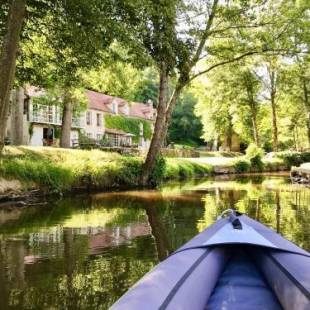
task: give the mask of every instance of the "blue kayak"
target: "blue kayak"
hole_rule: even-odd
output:
[[[186,310],[220,309],[224,310],[273,309],[296,309],[301,310],[310,309],[310,254],[260,223],[244,215],[229,209],[223,216],[212,225],[192,239],[149,272],[112,306],[111,310],[153,310],[157,309]]]

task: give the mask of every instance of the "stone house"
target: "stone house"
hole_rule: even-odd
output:
[[[45,146],[57,146],[59,142],[59,135],[61,127],[62,115],[61,107],[55,105],[41,104],[34,99],[44,95],[44,90],[39,90],[33,87],[30,87],[25,90],[22,88],[12,92],[12,102],[7,125],[6,135],[11,144],[18,145]],[[109,142],[111,146],[132,146],[133,133],[125,132],[116,128],[106,128],[104,118],[105,114],[112,115],[121,115],[126,117],[149,122],[153,131],[153,124],[156,118],[156,110],[151,102],[145,103],[129,102],[124,99],[88,90],[85,93],[88,100],[87,110],[73,117],[70,138],[72,147],[79,139],[79,135],[83,134],[95,141],[100,141],[104,135]],[[148,148],[150,141],[145,139],[143,135],[143,126],[140,126],[139,148]]]

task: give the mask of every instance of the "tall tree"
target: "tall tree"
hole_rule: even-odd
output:
[[[164,0],[158,1],[139,1],[128,1],[120,11],[125,24],[130,26],[129,38],[132,38],[132,46],[136,54],[148,56],[159,72],[158,113],[155,125],[155,129],[147,156],[145,161],[141,178],[141,183],[145,185],[155,164],[156,158],[165,139],[172,112],[176,104],[178,98],[185,86],[198,76],[205,74],[215,68],[251,55],[272,50],[272,42],[282,36],[287,28],[291,27],[291,22],[285,21],[284,11],[290,8],[290,4],[285,1],[238,1],[222,2],[217,0],[199,1]],[[273,24],[278,31],[273,38],[265,35],[263,29],[266,24]],[[169,79],[175,79],[174,87],[168,91]],[[206,60],[206,67],[202,69],[202,59]]]
[[[196,116],[200,116],[203,127],[203,136],[204,140],[210,143],[216,141],[217,143],[224,138],[227,138],[228,142],[232,140],[232,134],[234,130],[233,119],[235,116],[233,104],[234,94],[228,86],[228,79],[231,73],[227,76],[222,70],[215,70],[208,78],[208,80],[197,81],[195,85],[197,96],[199,99],[195,109]],[[231,148],[230,142],[227,147]]]
[[[15,76],[16,60],[19,42],[26,10],[26,0],[11,0],[9,3],[9,7],[7,15],[7,21],[0,51],[0,154],[4,146],[5,130],[6,130],[8,114],[11,87]]]
[[[259,119],[261,115],[261,106],[259,98],[258,99],[261,86],[260,82],[253,71],[250,65],[244,63],[240,65],[229,66],[218,68],[209,74],[207,83],[202,84],[203,91],[200,95],[200,101],[196,108],[197,114],[201,117],[204,128],[205,138],[210,139],[216,139],[220,136],[225,136],[229,145],[232,138],[232,132],[238,133],[242,140],[248,142],[254,141],[257,145],[260,145],[260,135],[259,130],[260,128]]]
[[[250,115],[252,123],[253,133],[253,137],[254,141],[257,146],[260,146],[260,141],[258,129],[258,111],[259,107],[258,100],[257,96],[259,87],[259,83],[256,78],[254,74],[250,70],[246,70],[240,73],[240,81],[244,87],[245,92],[245,96],[241,99],[242,102],[248,105],[250,111]]]

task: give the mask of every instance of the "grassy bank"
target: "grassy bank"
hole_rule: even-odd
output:
[[[137,186],[139,177],[141,171],[143,160],[141,157],[128,157],[115,153],[105,152],[98,150],[77,150],[53,148],[27,147],[6,147],[3,155],[1,159],[0,170],[0,177],[7,179],[16,179],[22,182],[24,188],[39,187],[44,190],[50,192],[63,192],[78,188],[87,189],[102,189],[125,188]],[[161,176],[165,179],[174,179],[190,177],[209,174],[212,172],[212,168],[209,164],[193,163],[180,159],[169,158],[162,168],[164,170],[154,174],[154,178]],[[158,182],[155,178],[152,182]]]
[[[143,161],[143,157],[125,156],[115,153],[105,152],[98,150],[78,150],[37,147],[6,147],[0,163],[0,179],[11,180],[17,180],[21,183],[24,190],[31,188],[39,188],[50,193],[61,193],[77,189],[101,190],[137,187]],[[167,158],[158,165],[152,177],[152,182],[157,183],[162,180],[182,179],[209,175],[215,173],[236,173],[276,171],[287,170],[293,165],[298,165],[303,162],[310,161],[310,153],[296,153],[286,152],[258,161],[256,157],[248,158],[244,156],[230,157],[219,156],[194,158]]]

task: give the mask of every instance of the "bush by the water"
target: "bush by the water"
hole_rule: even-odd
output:
[[[166,160],[167,164],[164,177],[166,179],[183,179],[196,176],[202,176],[209,175],[213,173],[213,168],[211,165],[203,163],[196,162],[192,160],[188,159],[171,158],[167,158]]]
[[[264,151],[256,145],[254,144],[250,144],[247,149],[246,152],[246,156],[245,156],[250,162],[251,166],[251,170],[255,171],[259,171],[259,172],[263,171],[264,167],[263,159],[264,155]]]
[[[251,166],[251,162],[248,160],[244,158],[242,158],[235,161],[234,166],[236,174],[237,173],[244,173],[250,171]]]
[[[295,152],[287,151],[285,152],[281,152],[277,153],[277,157],[283,160],[284,164],[287,168],[289,168],[293,166],[298,166],[303,163],[308,162],[310,162],[310,152]]]

